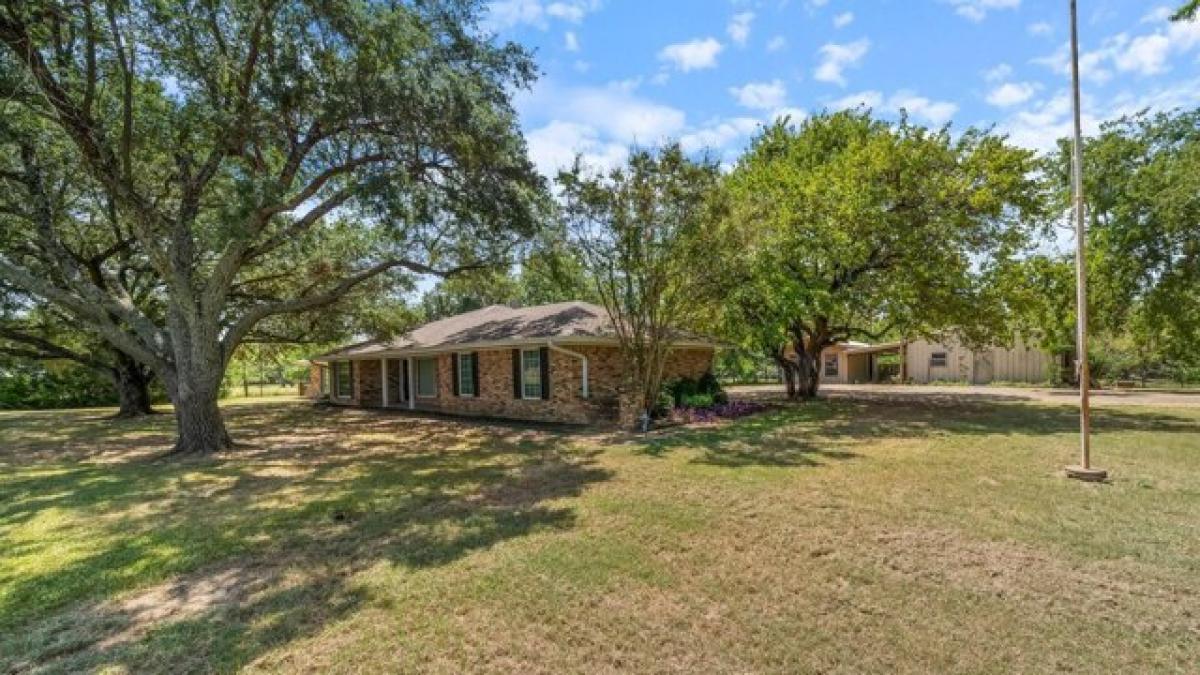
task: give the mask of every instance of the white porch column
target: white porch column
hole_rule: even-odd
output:
[[[405,359],[405,367],[407,375],[408,385],[407,389],[408,401],[408,406],[410,410],[415,409],[415,400],[414,389],[415,387],[413,367],[413,362],[412,357]]]
[[[388,379],[387,360],[386,357],[381,359],[382,398],[382,407],[388,407],[389,402],[388,393]]]

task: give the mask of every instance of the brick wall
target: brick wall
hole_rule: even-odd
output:
[[[619,351],[616,347],[580,346],[569,349],[587,357],[589,364],[589,399],[582,398],[582,376],[580,359],[554,350],[549,350],[551,395],[549,399],[526,399],[513,397],[512,349],[479,350],[479,391],[475,396],[454,396],[452,354],[433,355],[437,362],[437,397],[415,397],[415,409],[460,414],[572,423],[612,423],[617,422],[625,373]],[[333,399],[334,403],[378,408],[382,400],[381,367],[378,359],[355,361],[355,395],[353,399]],[[664,368],[668,380],[683,376],[698,377],[711,368],[713,352],[704,348],[672,351]],[[416,387],[416,367],[414,361],[412,374],[414,391]]]
[[[352,360],[353,377],[353,393],[349,399],[337,397],[332,364],[327,374],[329,378],[330,402],[341,405],[369,407],[380,407],[382,398],[381,365],[379,360]],[[314,381],[319,384],[319,374],[314,373],[317,367],[315,364],[310,370],[310,387]]]
[[[380,407],[382,403],[382,366],[380,361],[376,359],[355,361],[355,371],[354,386],[358,405],[365,407]]]
[[[323,394],[321,393],[322,371],[326,366],[314,363],[310,365],[308,381],[306,383],[303,395],[309,398],[316,399],[322,398]],[[327,372],[324,377],[330,377]]]
[[[663,384],[686,377],[696,379],[713,369],[714,351],[710,349],[680,349],[669,352],[663,367]],[[637,420],[643,413],[636,394],[631,391],[622,391],[617,402],[618,407],[617,420],[618,425],[623,428],[632,428],[636,426]],[[620,364],[619,357],[616,364]]]
[[[450,354],[438,354],[438,396],[434,398],[416,397],[415,408],[450,413],[573,423],[589,423],[611,421],[615,414],[615,401],[595,396],[585,399],[581,395],[581,364],[577,358],[550,350],[550,399],[527,399],[513,397],[512,349],[477,350],[479,358],[479,392],[474,396],[453,396],[453,362]]]

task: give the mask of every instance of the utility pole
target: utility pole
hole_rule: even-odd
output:
[[[1087,275],[1085,251],[1086,224],[1083,184],[1081,106],[1081,95],[1078,48],[1078,28],[1076,0],[1069,0],[1073,113],[1073,142],[1072,165],[1073,213],[1076,239],[1077,325],[1076,346],[1080,412],[1080,464],[1065,467],[1065,471],[1068,477],[1091,482],[1100,482],[1107,479],[1106,470],[1092,467],[1090,461],[1090,371],[1088,359],[1088,330]]]

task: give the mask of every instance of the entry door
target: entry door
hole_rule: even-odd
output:
[[[389,359],[387,364],[388,370],[388,398],[390,399],[387,404],[394,404],[406,402],[407,393],[404,387],[404,379],[403,374],[405,366],[404,360],[396,359]]]
[[[975,352],[973,364],[973,384],[987,384],[991,382],[994,376],[993,355],[989,352],[985,353]]]

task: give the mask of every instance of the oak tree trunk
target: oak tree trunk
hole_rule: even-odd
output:
[[[786,390],[786,394],[789,399],[797,398],[799,391],[798,364],[785,356],[776,356],[775,359],[777,365],[780,369],[784,382]]]
[[[210,454],[232,448],[234,443],[228,433],[214,391],[213,395],[195,395],[191,394],[180,396],[175,402],[175,413],[177,424],[177,439],[172,452],[176,454]]]
[[[114,386],[118,394],[119,408],[116,418],[136,418],[156,413],[151,404],[149,389],[152,375],[144,366],[122,352],[117,351],[112,372]]]
[[[810,399],[816,396],[819,385],[819,371],[817,367],[819,360],[819,352],[815,357],[811,352],[811,346],[797,351],[798,363],[798,397],[805,399]]]
[[[177,439],[173,450],[174,454],[211,454],[232,448],[234,444],[227,431],[218,403],[226,363],[222,356],[220,343],[200,329],[195,336],[193,326],[188,324],[179,313],[171,317],[173,330],[174,369],[166,379],[169,394],[174,405],[177,424]]]

